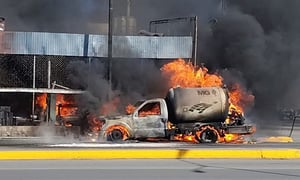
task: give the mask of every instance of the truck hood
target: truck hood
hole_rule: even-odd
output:
[[[118,120],[123,119],[121,120],[127,119],[131,119],[131,115],[119,115],[115,116],[107,116],[102,118],[108,121],[113,120]]]
[[[117,115],[119,116],[114,116],[104,117],[103,119],[105,120],[105,124],[106,126],[113,125],[122,124],[126,124],[131,125],[132,120],[132,116],[130,115]]]

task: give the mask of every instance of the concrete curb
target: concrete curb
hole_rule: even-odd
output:
[[[127,149],[123,150],[109,149],[104,149],[102,150],[44,150],[22,151],[0,151],[0,160],[37,160],[41,159],[45,160],[64,159],[106,159],[186,159],[190,158],[209,159],[235,159],[239,158],[252,159],[300,159],[300,149],[249,149],[251,150],[243,149],[229,149],[223,150],[217,149],[204,149],[200,150],[186,149],[178,149],[172,150],[164,149],[160,150],[148,149]]]

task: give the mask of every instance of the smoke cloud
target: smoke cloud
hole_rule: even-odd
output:
[[[112,98],[118,98],[120,102],[115,112],[111,113],[117,113],[124,112],[125,108],[128,103],[134,103],[138,100],[154,97],[164,97],[167,89],[166,84],[162,78],[160,73],[159,66],[156,65],[154,61],[149,60],[129,59],[114,59],[112,66],[112,71],[111,75],[112,81],[112,89],[110,89],[110,85],[107,79],[107,64],[99,59],[93,59],[90,64],[86,62],[80,61],[71,62],[68,67],[70,70],[69,80],[70,79],[74,85],[78,85],[74,87],[85,89],[87,92],[79,100],[81,106],[81,109],[90,111],[97,114],[101,111],[101,107],[109,101],[108,97]]]
[[[12,0],[1,0],[0,15],[1,16],[6,18],[6,30],[11,31],[38,31],[57,32],[80,33],[84,33],[97,32],[97,30],[91,29],[89,27],[89,23],[94,22],[107,22],[108,6],[108,1],[88,0],[72,0],[72,2],[68,0],[28,0],[24,1]]]
[[[9,31],[38,31],[57,32],[80,33],[102,33],[98,26],[92,27],[89,25],[92,23],[108,23],[108,0],[72,0],[72,3],[68,0],[28,0],[24,1],[12,0],[1,0],[0,15],[6,18],[6,29]],[[137,20],[137,31],[141,29],[148,29],[148,23],[152,20],[185,16],[193,16],[198,15],[204,21],[214,14],[219,0],[163,0],[131,0],[131,11],[130,15],[135,17]],[[123,16],[127,15],[127,0],[112,0],[113,10],[113,17]]]
[[[299,37],[300,23],[294,20],[300,15],[298,11],[300,5],[299,1],[291,1],[287,2],[279,0],[272,1],[272,4],[268,1],[246,1],[230,0],[225,13],[221,13],[216,16],[216,21],[212,24],[210,29],[200,36],[203,37],[200,52],[208,66],[218,69],[226,69],[230,72],[238,72],[241,80],[247,88],[251,89],[256,98],[255,103],[255,110],[262,120],[256,123],[264,123],[270,118],[274,124],[276,112],[279,108],[288,107],[299,108],[300,103],[297,94],[299,90],[299,51],[300,44]]]

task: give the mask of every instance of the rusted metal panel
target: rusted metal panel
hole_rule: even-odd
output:
[[[37,32],[11,32],[5,31],[0,33],[0,54],[13,54],[36,55],[47,55],[95,57],[107,57],[107,44],[108,40],[106,35],[75,34],[59,33]],[[192,37],[188,36],[172,36],[164,37],[142,36],[113,36],[113,57],[120,58],[154,58],[161,59],[165,58],[169,59],[176,58],[192,58]]]

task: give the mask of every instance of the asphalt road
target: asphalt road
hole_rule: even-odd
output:
[[[240,159],[236,160],[228,159],[175,159],[163,160],[160,159],[156,160],[72,160],[58,160],[18,161],[0,161],[0,179],[11,180],[69,180],[84,180],[82,179],[93,180],[106,179],[115,180],[119,179],[126,180],[138,180],[143,179],[147,180],[162,179],[166,180],[169,179],[176,180],[189,179],[203,179],[208,180],[212,179],[229,180],[249,180],[258,179],[287,180],[300,179],[300,160],[250,160]]]

